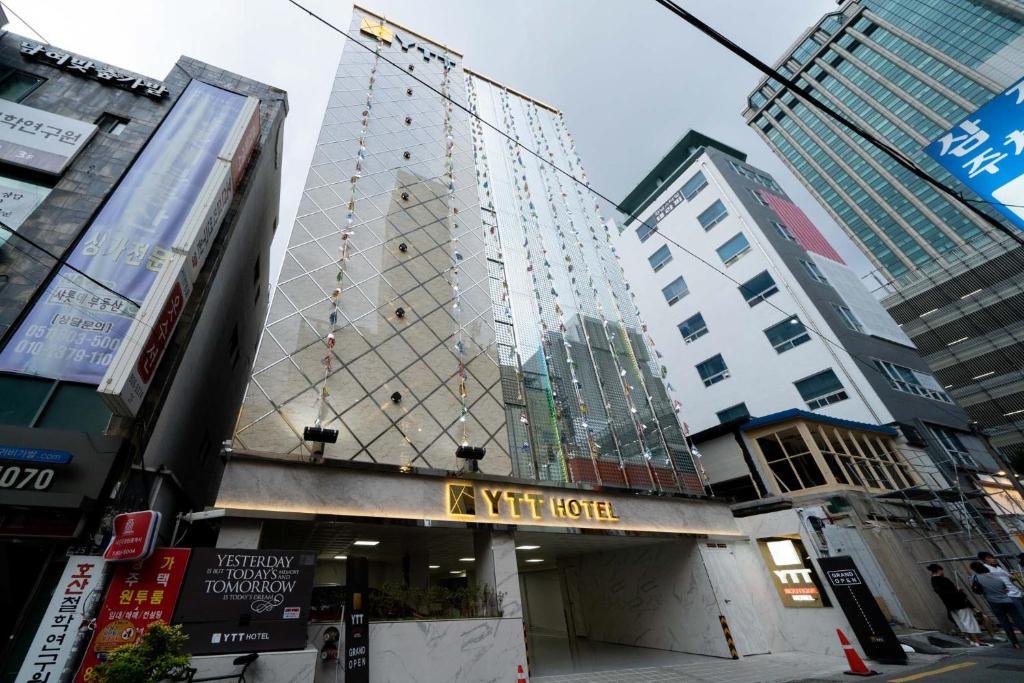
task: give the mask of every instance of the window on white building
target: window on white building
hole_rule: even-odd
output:
[[[754,188],[750,188],[749,191],[752,196],[758,204],[766,207],[770,205],[768,203],[762,195],[760,190]]]
[[[710,358],[695,366],[705,386],[708,387],[718,382],[722,381],[730,376],[728,369],[722,356],[718,354]]]
[[[712,228],[712,227],[722,221],[728,214],[726,209],[721,200],[715,200],[714,203],[698,215],[698,220],[706,232]]]
[[[793,383],[803,399],[811,409],[816,409],[847,399],[848,395],[839,379],[831,368]]]
[[[654,272],[657,272],[673,259],[672,255],[669,249],[668,245],[664,245],[647,258]]]
[[[752,307],[763,301],[772,295],[778,292],[778,288],[773,279],[766,270],[739,286],[739,290],[750,307]]]
[[[708,328],[701,314],[698,313],[677,325],[685,343],[690,343],[702,336],[708,333]]]
[[[781,353],[791,349],[810,340],[810,336],[806,328],[795,315],[763,331],[776,352]]]
[[[793,242],[797,241],[795,237],[786,225],[777,221],[771,221],[772,225],[780,236],[789,241]]]
[[[750,246],[748,241],[742,233],[738,233],[721,246],[716,250],[719,256],[725,265],[730,265],[736,261],[745,254],[750,251]]]
[[[685,182],[681,189],[682,196],[688,201],[693,199],[708,183],[703,173],[698,171],[694,176]]]
[[[672,305],[687,295],[689,291],[683,278],[681,276],[662,289],[663,296],[670,306]]]
[[[745,403],[740,403],[715,413],[722,424],[744,417],[749,417],[750,413]]]

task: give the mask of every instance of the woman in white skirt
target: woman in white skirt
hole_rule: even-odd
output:
[[[955,623],[962,634],[975,646],[992,646],[982,642],[979,635],[981,631],[974,613],[974,609],[964,592],[960,589],[949,579],[945,577],[943,568],[936,564],[931,564],[927,568],[931,573],[931,581],[933,589],[940,598],[947,609],[950,617]]]

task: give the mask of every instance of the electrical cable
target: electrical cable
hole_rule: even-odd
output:
[[[807,104],[830,118],[880,150],[918,178],[944,193],[960,201],[960,192],[932,177],[899,151],[849,119],[821,102],[808,91],[719,32],[670,0],[653,0],[658,4],[685,21],[767,76],[777,81]],[[1007,227],[972,204],[960,202],[967,208],[996,230],[1005,234],[1024,247],[1024,238],[1017,231]]]
[[[452,104],[542,162],[553,168],[604,201],[618,209],[618,203],[529,147],[417,76],[382,54],[381,59]],[[816,108],[820,108],[854,132],[875,144],[918,177],[959,199],[957,192],[933,179],[910,162],[902,159],[898,152],[893,152],[851,123],[847,123],[841,115],[836,114],[820,103],[808,97]],[[704,23],[680,9],[692,23],[696,22],[707,29],[716,41],[735,48],[744,59],[774,77],[772,69],[716,32]],[[295,0],[286,0],[292,5],[308,14],[314,19],[368,51],[374,50]],[[870,361],[853,354],[839,343],[811,327],[807,329],[813,332],[826,343],[838,347],[846,354],[889,382],[889,378]],[[737,285],[742,285],[726,273],[663,233],[655,227],[652,231],[685,253]],[[1024,239],[998,223],[975,207],[969,207],[975,212],[1007,234],[1015,241],[1024,245]],[[964,417],[942,402],[937,402],[940,407],[948,412],[959,421]],[[789,318],[795,317],[765,298],[768,304]],[[804,95],[796,85],[779,74],[778,77],[788,82],[788,86]],[[628,215],[627,221],[636,218],[637,212]],[[929,435],[923,435],[926,440],[936,441]],[[667,0],[655,0],[664,5]]]
[[[68,263],[66,258],[62,258],[53,253],[33,240],[21,234],[1,221],[0,222],[0,228],[44,253],[55,261],[57,266],[64,266],[89,280],[103,289],[132,304],[137,308],[141,308],[140,304],[129,297],[108,286],[80,269]]]
[[[8,11],[41,39],[44,43],[51,44],[48,40],[10,7],[9,3],[4,2],[0,2],[0,6]]]

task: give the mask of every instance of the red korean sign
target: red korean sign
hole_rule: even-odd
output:
[[[190,550],[183,548],[158,548],[148,559],[118,566],[113,576],[102,606],[96,620],[94,635],[75,679],[75,683],[99,683],[96,667],[117,647],[136,642],[151,624],[157,622],[170,623],[184,577]]]
[[[152,511],[140,511],[116,515],[114,522],[114,534],[104,553],[104,559],[115,562],[122,561],[136,561],[146,559],[153,550],[159,523],[159,513]]]
[[[163,354],[167,344],[181,314],[185,301],[185,297],[180,283],[175,283],[161,313],[152,330],[137,364],[138,372],[143,381],[148,384]]]

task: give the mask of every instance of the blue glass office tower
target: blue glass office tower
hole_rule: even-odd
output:
[[[749,96],[744,118],[828,210],[875,267],[870,283],[885,297],[883,303],[917,345],[944,386],[1007,454],[1024,449],[1024,337],[1016,330],[1024,324],[1024,296],[1016,285],[1024,257],[1014,243],[968,210],[964,204],[933,189],[878,150],[810,108],[772,79],[763,79]],[[1020,77],[1024,60],[1024,4],[1016,0],[862,0],[846,3],[805,32],[775,65],[815,97],[889,143],[934,177],[957,187],[957,182],[921,151],[924,145]]]

